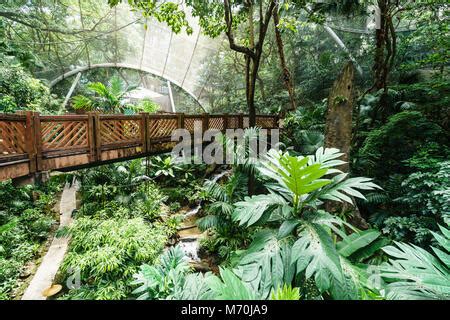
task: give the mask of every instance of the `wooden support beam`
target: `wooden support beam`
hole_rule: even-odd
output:
[[[36,112],[35,112],[33,116],[34,128],[34,133],[36,149],[36,171],[41,171],[43,170],[43,166],[42,157],[43,159],[42,152],[42,134],[41,125],[40,114]]]
[[[87,130],[88,136],[89,152],[89,156],[90,162],[95,162],[97,158],[96,157],[96,149],[95,128],[95,114],[91,112],[89,113],[88,114],[88,121]]]
[[[149,151],[148,144],[148,124],[149,114],[147,113],[141,113],[140,128],[141,137],[142,143],[142,153],[146,153]]]
[[[228,128],[228,120],[229,116],[228,114],[224,114],[223,117],[223,131],[225,132]]]
[[[208,132],[209,127],[209,123],[210,115],[208,113],[204,113],[206,114],[203,114],[202,125],[203,135],[207,130]]]
[[[238,127],[241,129],[245,128],[244,127],[244,116],[241,112],[238,116]]]
[[[94,131],[95,151],[95,161],[101,161],[102,152],[101,143],[102,143],[101,138],[101,128],[100,117],[98,113],[94,113]]]
[[[30,173],[34,173],[37,171],[36,154],[37,154],[36,149],[36,141],[34,117],[34,113],[31,111],[27,111],[26,114],[26,135],[25,139],[26,147],[28,155],[29,163],[29,169]]]
[[[183,113],[179,113],[178,116],[178,128],[180,129],[184,129],[185,127],[185,114]]]

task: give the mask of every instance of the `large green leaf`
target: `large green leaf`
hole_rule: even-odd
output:
[[[290,301],[296,301],[300,300],[300,289],[298,288],[293,288],[289,285],[285,284],[281,287],[281,286],[276,289],[278,290],[273,291],[271,295],[271,300]]]
[[[331,183],[331,181],[327,179],[320,179],[328,173],[328,169],[323,167],[321,164],[314,164],[308,165],[309,158],[291,156],[287,153],[281,153],[271,150],[267,157],[267,161],[263,163],[264,167],[259,169],[262,174],[277,181],[280,185],[291,192],[297,197],[310,193]]]
[[[438,257],[447,267],[448,268],[450,268],[450,255],[448,254],[450,251],[450,230],[441,226],[439,226],[440,229],[442,233],[442,235],[438,234],[439,233],[432,232],[433,235],[436,240],[439,244],[444,250],[444,251],[438,248],[433,247],[432,249]]]
[[[340,202],[346,202],[353,205],[353,201],[351,197],[354,197],[366,200],[365,199],[364,195],[356,189],[363,190],[368,190],[381,189],[380,187],[373,183],[371,179],[361,177],[353,178],[348,178],[348,174],[342,174],[338,175],[333,178],[332,183],[328,186],[322,189],[312,196],[312,198],[307,200],[311,201],[313,197],[314,198],[325,200],[330,200]]]
[[[322,168],[328,168],[328,174],[341,173],[340,169],[333,169],[346,163],[345,162],[337,159],[341,158],[345,153],[341,153],[340,150],[332,148],[326,148],[320,147],[316,152],[315,156],[309,156],[309,165],[316,164],[320,164]]]
[[[378,251],[385,247],[391,243],[391,240],[387,238],[381,237],[371,243],[367,246],[359,250],[352,254],[349,258],[352,262],[363,262],[367,259],[371,258]]]
[[[295,243],[292,249],[292,262],[297,264],[297,273],[304,271],[307,279],[314,275],[317,287],[323,292],[329,289],[333,280],[343,281],[343,276],[339,256],[336,250],[330,234],[320,225],[308,222],[304,222],[303,230],[299,233],[299,238]]]
[[[381,276],[390,283],[387,286],[387,299],[442,299],[446,300],[450,299],[450,273],[447,267],[443,264],[431,254],[419,247],[412,245],[401,243],[396,243],[396,246],[390,246],[383,249],[388,255],[394,258],[382,266],[381,271]]]
[[[281,285],[292,282],[295,272],[295,267],[291,262],[291,249],[292,241],[287,239],[279,240],[276,233],[274,231],[266,229],[258,233],[255,237],[249,249],[245,251],[236,269],[236,273],[241,276],[242,280],[250,284],[254,290],[258,291],[262,297],[267,298],[271,291]]]
[[[260,221],[263,216],[268,210],[277,206],[282,206],[286,204],[286,202],[283,197],[275,194],[269,194],[267,195],[260,195],[251,197],[246,197],[245,201],[239,202],[235,204],[236,208],[233,214],[233,220],[238,221],[241,226],[245,225],[250,227]]]
[[[376,230],[368,230],[361,232],[357,233],[353,233],[353,234],[344,238],[341,242],[337,243],[337,249],[340,255],[347,258],[353,254],[357,251],[367,246],[373,242],[381,236],[380,232]]]
[[[183,286],[177,287],[174,288],[174,294],[167,298],[173,300],[181,301],[190,300],[212,300],[216,298],[214,293],[211,289],[208,283],[209,279],[214,276],[210,273],[205,274],[200,273],[190,274],[186,276]]]
[[[206,281],[217,299],[222,300],[256,300],[259,298],[256,292],[248,285],[240,279],[230,270],[221,268],[220,271],[221,280],[217,277],[210,277],[206,279]]]

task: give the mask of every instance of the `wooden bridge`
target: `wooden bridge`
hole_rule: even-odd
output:
[[[246,129],[249,125],[249,116],[241,114],[236,115],[226,114],[219,115],[151,114],[143,113],[131,116],[119,115],[106,115],[95,113],[79,115],[44,116],[34,112],[23,112],[14,114],[0,114],[0,181],[33,175],[40,172],[54,170],[69,170],[88,166],[170,152],[176,143],[171,141],[172,133],[175,129],[186,129],[193,135],[195,125],[201,125],[203,131],[214,129],[222,131],[229,129]],[[264,129],[274,129],[279,127],[279,117],[270,115],[257,115],[256,120],[257,126]]]

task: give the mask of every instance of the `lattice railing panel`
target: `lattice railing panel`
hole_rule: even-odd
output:
[[[141,124],[140,120],[101,120],[101,137],[102,145],[114,144],[131,143],[141,142]]]
[[[225,129],[224,126],[224,121],[223,117],[211,117],[209,120],[209,124],[208,129],[214,129],[221,130],[221,131]]]
[[[269,117],[256,117],[256,126],[264,129],[268,129],[275,128],[276,126],[276,122],[275,118]]]
[[[250,122],[249,117],[244,117],[243,120],[243,127],[245,128],[249,128],[249,124]]]
[[[230,116],[227,120],[228,124],[227,127],[230,129],[235,129],[239,128],[239,117]]]
[[[0,156],[19,155],[26,154],[26,143],[25,141],[26,127],[24,122],[10,121],[0,121]]]
[[[164,138],[171,137],[174,130],[178,129],[178,119],[176,118],[171,119],[167,119],[161,118],[163,119],[150,119],[149,122],[149,136],[154,139],[157,138]]]
[[[88,147],[89,144],[88,139],[88,126],[86,121],[53,121],[49,122],[41,122],[41,131],[42,147],[43,151],[57,150],[79,148]]]
[[[197,126],[199,126],[199,128],[202,128],[202,118],[185,118],[184,122],[184,126],[186,130],[187,130],[192,134],[194,133],[194,129],[197,122]]]

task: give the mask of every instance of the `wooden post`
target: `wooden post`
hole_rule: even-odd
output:
[[[146,128],[147,134],[147,153],[153,152],[152,151],[152,147],[153,149],[152,142],[150,131],[150,126],[152,122],[152,118],[153,120],[155,119],[153,116],[153,119],[151,114],[149,114],[147,120],[147,124]]]
[[[147,113],[140,113],[141,115],[141,120],[140,129],[142,144],[142,153],[147,153],[148,151],[148,129],[147,131],[148,126],[148,122],[149,114]]]
[[[207,113],[206,112],[203,116],[202,122],[203,128],[202,126],[203,133],[204,135],[207,130],[208,132],[209,127],[209,121],[210,115]]]
[[[37,168],[36,157],[36,138],[34,126],[34,113],[31,111],[27,111],[25,115],[26,115],[26,133],[25,140],[29,161],[29,170],[30,174],[31,174],[35,173]]]
[[[238,120],[238,128],[240,129],[244,129],[244,115],[241,113],[239,113]]]
[[[95,115],[93,112],[89,112],[88,115],[88,123],[87,128],[89,148],[89,161],[91,162],[95,162],[96,160],[96,151],[95,130]]]
[[[280,129],[278,128],[280,128],[280,116],[278,115],[277,114],[274,118],[274,128]]]
[[[101,140],[101,128],[100,117],[98,113],[94,113],[94,130],[93,135],[94,133],[95,149],[95,160],[97,161],[101,161],[101,152],[102,154],[101,145],[102,141]]]
[[[223,126],[224,126],[223,130],[225,133],[228,128],[228,119],[229,115],[228,114],[224,114],[223,117]]]
[[[178,128],[180,129],[184,129],[185,127],[185,114],[183,113],[179,113],[178,116]]]
[[[35,141],[36,151],[36,171],[41,171],[43,170],[42,155],[42,137],[41,124],[40,115],[37,111],[33,114],[34,130]]]

